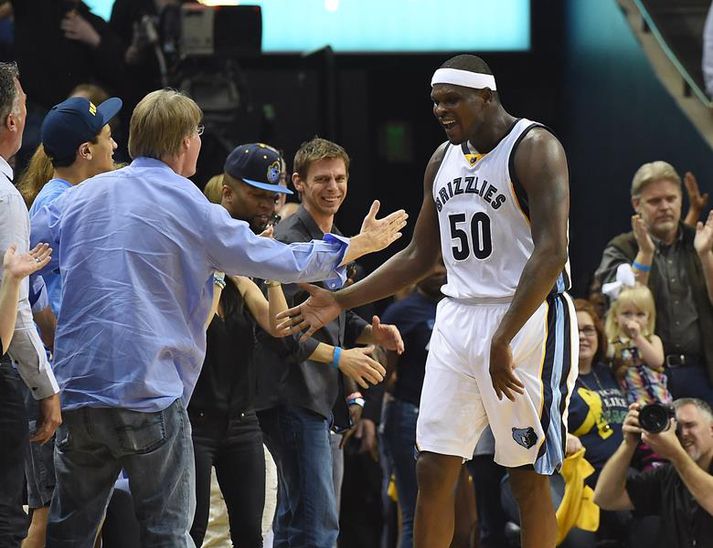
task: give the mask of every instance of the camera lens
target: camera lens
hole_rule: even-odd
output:
[[[671,419],[674,415],[673,409],[669,406],[658,403],[654,403],[643,406],[639,412],[639,423],[642,429],[650,433],[659,433],[668,429]]]

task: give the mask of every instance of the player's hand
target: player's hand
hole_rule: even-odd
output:
[[[401,229],[405,226],[408,215],[403,209],[394,212],[381,219],[377,219],[376,216],[380,207],[380,202],[376,199],[372,204],[370,210],[364,219],[358,236],[363,238],[367,242],[368,252],[377,252],[387,247],[402,236]]]
[[[632,216],[632,228],[639,250],[643,253],[649,256],[653,256],[655,249],[653,241],[643,220],[640,215],[637,214]]]
[[[698,255],[702,256],[706,253],[713,251],[713,210],[708,215],[705,224],[699,221],[696,225],[696,233],[694,239],[694,247]]]
[[[59,394],[55,394],[39,401],[39,412],[38,429],[30,436],[30,441],[34,443],[44,444],[52,438],[57,428],[62,422],[60,402]]]
[[[20,280],[33,273],[41,269],[49,263],[52,251],[48,244],[41,243],[28,252],[20,255],[15,253],[17,248],[14,244],[9,246],[5,253],[3,261],[3,270],[5,275]]]
[[[282,320],[277,326],[278,330],[289,328],[291,333],[304,332],[299,342],[305,342],[319,329],[340,315],[341,307],[332,292],[311,284],[299,283],[299,287],[311,294],[309,298],[299,305],[281,312],[276,316],[276,320]]]
[[[622,429],[624,441],[628,443],[628,444],[637,445],[641,438],[643,431],[639,424],[639,419],[638,421],[640,405],[638,403],[629,404],[629,410],[623,422]]]
[[[338,366],[340,371],[346,376],[352,379],[362,388],[368,388],[369,384],[375,385],[383,381],[386,371],[384,367],[370,356],[376,347],[368,346],[366,347],[359,347],[343,350],[341,354]]]
[[[578,437],[571,434],[567,432],[566,439],[566,444],[565,455],[568,456],[572,455],[576,453],[583,448],[581,441]]]
[[[509,343],[494,338],[491,343],[490,352],[490,362],[489,371],[494,389],[499,400],[504,396],[514,402],[516,395],[524,393],[524,385],[520,379],[516,376],[514,371],[515,367]]]
[[[402,354],[404,350],[404,343],[399,330],[395,325],[389,324],[382,324],[378,316],[374,315],[372,319],[371,330],[371,339],[374,343],[379,345],[386,349]]]

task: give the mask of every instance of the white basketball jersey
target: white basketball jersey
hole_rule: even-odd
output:
[[[528,214],[526,193],[515,178],[512,158],[514,149],[530,129],[542,125],[526,119],[519,119],[493,150],[483,156],[469,149],[468,144],[447,146],[443,160],[434,180],[433,197],[438,212],[443,259],[447,270],[447,284],[441,289],[446,296],[461,300],[511,297],[515,292],[525,265],[534,249]],[[569,287],[568,267],[558,279],[554,290],[561,293]]]

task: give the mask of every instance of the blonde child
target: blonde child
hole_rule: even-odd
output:
[[[646,404],[655,402],[670,403],[672,399],[667,387],[667,378],[663,372],[664,352],[661,339],[653,333],[655,324],[655,306],[652,293],[646,286],[636,285],[632,287],[625,287],[613,301],[607,315],[605,329],[609,345],[608,354],[612,361],[612,367],[629,404],[637,402]]]

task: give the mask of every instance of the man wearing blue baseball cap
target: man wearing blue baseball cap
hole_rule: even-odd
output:
[[[121,99],[113,97],[96,106],[84,97],[71,97],[53,107],[44,118],[41,128],[42,145],[54,168],[53,178],[46,183],[36,197],[30,209],[31,218],[44,206],[51,203],[68,189],[91,177],[114,169],[113,154],[117,147],[117,143],[113,140],[109,123],[123,107]],[[59,271],[44,274],[53,313],[58,316],[59,312],[61,285]]]
[[[112,138],[109,122],[122,109],[122,101],[118,98],[111,98],[96,106],[86,98],[72,97],[53,107],[44,118],[41,128],[42,145],[54,168],[53,177],[41,188],[30,209],[30,217],[34,216],[42,207],[51,203],[68,189],[95,175],[114,169],[113,154],[118,145]],[[27,499],[31,517],[31,524],[27,538],[44,545],[48,512],[55,481],[52,443],[41,445],[32,445],[27,455],[28,469],[33,472],[27,483]],[[50,305],[55,316],[59,315],[62,285],[59,270],[55,269],[44,274]],[[28,408],[30,418],[34,417],[34,411]],[[26,405],[33,405],[28,399]]]
[[[275,149],[262,143],[239,145],[230,153],[225,162],[222,195],[222,203],[233,218],[247,221],[254,232],[260,233],[268,226],[274,214],[276,202],[280,194],[294,194],[288,188],[279,184],[282,165],[280,153]]]

